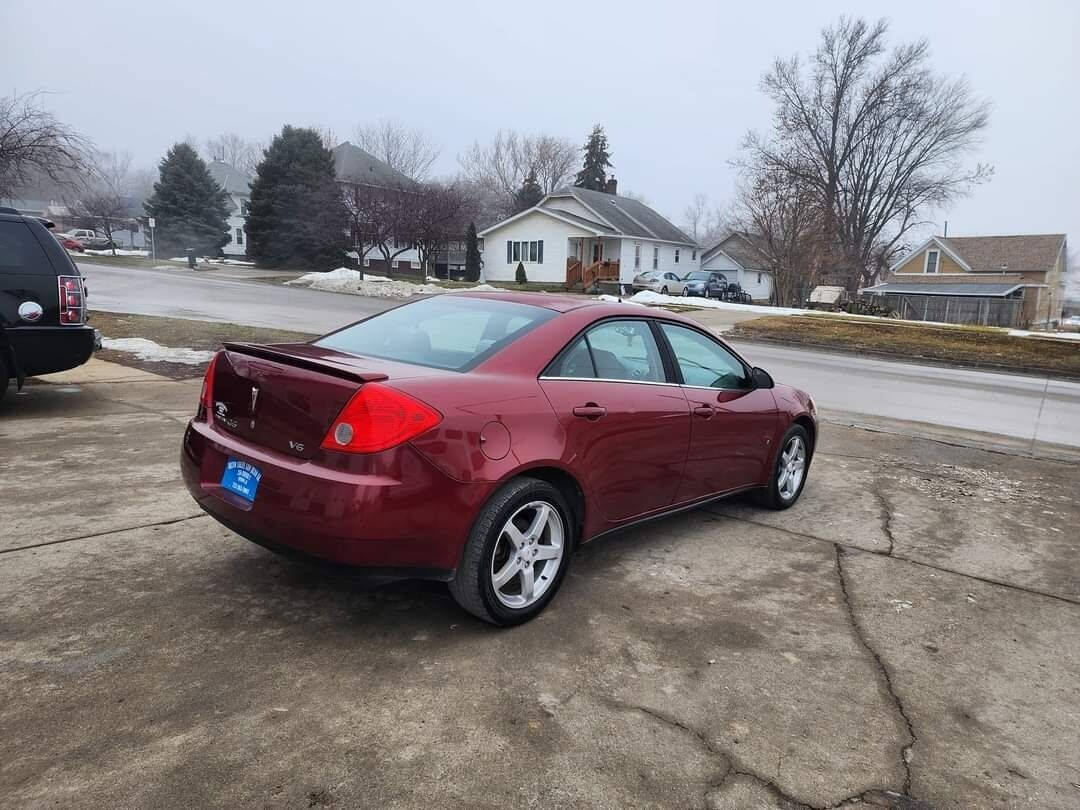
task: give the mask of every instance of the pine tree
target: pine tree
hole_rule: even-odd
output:
[[[583,169],[577,173],[575,180],[575,186],[598,191],[604,191],[606,182],[606,169],[612,167],[606,134],[598,123],[593,129],[588,141],[583,149],[584,154]]]
[[[518,284],[525,285],[528,281],[526,271],[523,263],[519,261],[519,263],[516,269],[515,279]]]
[[[514,207],[513,213],[519,213],[528,209],[538,204],[544,195],[537,178],[535,170],[530,170],[521,187],[515,194]]]
[[[482,260],[478,245],[478,239],[475,224],[471,223],[467,226],[466,235],[465,264],[465,272],[466,280],[471,281],[478,281],[480,277]]]
[[[228,242],[228,196],[214,180],[204,162],[188,143],[177,143],[169,150],[159,165],[159,180],[154,184],[152,196],[143,203],[147,214],[155,218],[155,232],[156,248],[159,255],[180,256],[188,249],[193,249],[197,256],[219,256],[221,247]]]
[[[249,255],[265,266],[291,266],[329,271],[342,264],[345,241],[345,214],[342,197],[335,177],[333,157],[315,130],[286,125],[274,139],[256,169],[256,175],[252,184],[247,225]]]

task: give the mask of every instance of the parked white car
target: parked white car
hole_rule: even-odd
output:
[[[644,290],[649,290],[658,293],[676,295],[681,294],[683,283],[675,273],[668,271],[646,271],[635,276],[632,282],[632,290],[636,292]]]

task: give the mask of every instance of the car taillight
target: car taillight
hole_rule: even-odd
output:
[[[59,321],[61,325],[81,325],[85,323],[85,297],[82,276],[58,276],[59,292]]]
[[[323,449],[359,453],[373,453],[401,444],[425,432],[438,424],[442,418],[441,414],[425,404],[391,388],[368,382],[351,398],[331,425],[321,445]]]
[[[215,367],[221,352],[213,356],[207,368],[202,385],[199,402],[195,419],[213,422],[213,390]]]

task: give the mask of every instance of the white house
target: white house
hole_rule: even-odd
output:
[[[771,299],[773,290],[773,278],[767,260],[754,243],[754,235],[740,232],[732,232],[718,242],[701,253],[701,269],[723,273],[728,282],[737,282],[755,301]]]
[[[228,164],[218,161],[211,161],[208,166],[211,176],[226,193],[229,199],[228,226],[229,241],[223,246],[222,250],[226,257],[244,257],[246,253],[246,220],[250,198],[250,186],[252,178]]]
[[[548,194],[535,206],[481,231],[484,278],[488,280],[514,280],[519,262],[524,266],[528,281],[565,283],[571,286],[590,286],[595,281],[608,281],[629,284],[637,273],[649,270],[673,271],[680,275],[698,269],[698,245],[671,222],[640,201],[616,195],[615,180],[611,179],[606,193],[571,186]]]

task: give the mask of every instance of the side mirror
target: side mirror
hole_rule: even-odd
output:
[[[754,367],[752,370],[752,380],[755,388],[766,389],[770,389],[774,387],[774,383],[773,379],[769,373],[760,367]]]

